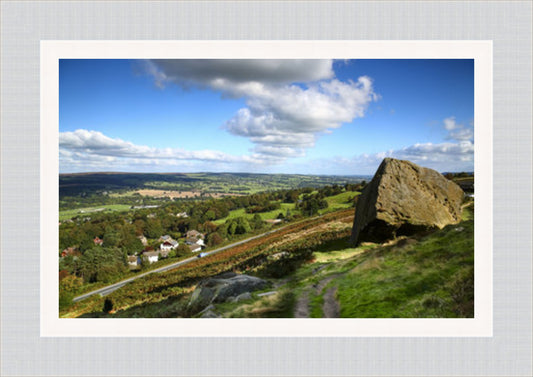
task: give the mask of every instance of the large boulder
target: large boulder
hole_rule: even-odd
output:
[[[441,228],[449,224],[458,223],[461,219],[461,205],[465,194],[459,186],[436,171],[428,168],[421,167],[408,161],[385,158],[376,172],[372,180],[364,189],[357,202],[351,238],[351,243],[356,244],[361,241],[369,241],[378,242],[401,235],[408,235],[420,230],[434,228]]]
[[[259,278],[251,276],[232,273],[225,273],[225,274],[209,278],[202,281],[198,284],[193,293],[189,302],[189,309],[193,312],[197,312],[213,303],[219,303],[233,300],[244,293],[262,289],[268,286],[268,282]]]

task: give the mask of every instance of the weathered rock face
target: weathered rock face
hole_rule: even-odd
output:
[[[207,279],[199,283],[192,295],[189,304],[190,311],[197,312],[213,303],[218,303],[232,300],[244,293],[253,291],[265,288],[269,282],[256,277],[245,275],[240,275],[233,273],[227,273]]]
[[[399,235],[410,234],[418,230],[433,228],[441,228],[449,224],[458,223],[461,219],[461,206],[464,194],[460,187],[434,170],[421,167],[408,161],[385,158],[379,167],[372,180],[365,188],[357,202],[351,240],[353,244],[363,241],[379,242]]]

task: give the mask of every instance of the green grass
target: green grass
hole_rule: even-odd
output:
[[[294,214],[299,213],[299,211],[295,210],[295,203],[281,203],[280,209],[278,209],[266,212],[259,213],[259,214],[263,220],[274,219],[281,213],[285,215],[288,209]],[[255,214],[246,213],[244,208],[240,208],[242,209],[232,210],[227,217],[213,221],[217,225],[223,224],[227,220],[232,218],[241,217],[243,216],[248,219],[252,219]]]
[[[474,266],[473,221],[469,220],[457,225],[451,225],[426,237],[415,243],[402,246],[394,246],[374,249],[355,256],[352,261],[353,268],[337,281],[338,287],[337,295],[341,305],[341,317],[368,318],[467,317],[473,317],[473,270]]]
[[[474,204],[473,200],[466,204],[465,203],[464,209],[462,213],[462,221],[473,220],[474,218]]]
[[[324,302],[323,295],[314,295],[310,300],[310,311],[309,316],[312,318],[323,318],[323,309],[322,309]]]
[[[89,207],[69,210],[59,211],[59,220],[62,221],[70,219],[77,216],[85,216],[90,217],[92,213],[97,213],[119,211],[127,211],[131,209],[131,205],[117,204],[112,205],[104,205],[93,207]]]
[[[354,192],[348,191],[337,195],[325,198],[328,203],[328,208],[318,211],[322,214],[353,207],[351,199],[360,194],[359,192]],[[301,212],[295,209],[295,203],[281,203],[281,208],[279,209],[261,213],[259,213],[263,220],[274,219],[281,213],[285,215],[288,209],[293,215]],[[231,211],[227,217],[213,221],[217,225],[223,224],[227,220],[232,218],[244,216],[248,219],[252,219],[255,214],[247,214],[243,208]]]
[[[359,192],[347,191],[340,194],[333,196],[325,198],[328,203],[327,211],[337,210],[342,209],[351,208],[353,205],[353,198],[354,198],[361,193]]]
[[[344,260],[367,251],[371,247],[365,246],[367,247],[362,247],[342,249],[338,250],[328,251],[327,250],[321,251],[314,251],[313,255],[317,263],[330,263],[335,261]]]
[[[222,313],[224,317],[235,318],[289,318],[293,317],[294,308],[296,300],[296,297],[293,291],[289,289],[281,289],[276,294],[259,298],[257,298],[257,293],[254,294],[254,299],[243,302],[234,304],[228,303],[217,305],[217,311]]]
[[[213,221],[214,224],[219,225],[225,223],[226,220],[238,217],[240,217],[244,216],[248,218],[252,218],[252,216],[247,216],[249,215],[245,213],[245,209],[244,208],[240,208],[240,209],[230,211],[228,216],[217,220]]]

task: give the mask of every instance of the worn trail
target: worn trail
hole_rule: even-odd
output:
[[[336,318],[340,317],[340,306],[335,297],[337,287],[332,287],[327,290],[323,297],[324,301],[322,309],[325,318]],[[311,290],[309,289],[304,291],[297,301],[295,308],[294,315],[295,318],[309,318],[310,312],[309,304],[310,304],[309,294]],[[312,289],[316,295],[320,295],[328,284],[335,278],[340,276],[340,274],[336,274],[322,280],[318,283],[313,285]]]

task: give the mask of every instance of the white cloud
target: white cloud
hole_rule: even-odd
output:
[[[469,141],[473,142],[474,136],[473,121],[470,122],[468,126],[463,125],[456,122],[455,117],[450,117],[443,120],[444,125],[444,129],[448,131],[447,140],[452,140],[461,142],[462,141]]]
[[[130,170],[135,167],[144,168],[159,166],[158,171],[164,168],[177,167],[189,167],[204,168],[200,170],[227,169],[239,165],[253,169],[253,165],[262,165],[265,160],[252,156],[235,156],[219,151],[207,150],[189,151],[178,148],[155,148],[131,143],[118,138],[111,138],[99,132],[79,129],[73,132],[59,132],[59,158],[61,171],[77,171],[81,168],[91,170],[99,169],[108,170],[111,163],[114,171],[123,168]]]
[[[342,82],[334,78],[333,60],[153,60],[147,62],[148,70],[158,85],[173,83],[184,87],[193,86],[206,87],[220,92],[225,96],[245,98],[247,107],[241,109],[230,119],[223,124],[223,128],[235,135],[248,138],[255,146],[252,152],[258,158],[270,159],[276,155],[278,161],[288,158],[304,156],[307,148],[312,148],[319,136],[363,116],[370,103],[378,99],[378,95],[374,93],[372,81],[369,77],[363,76],[356,81]]]
[[[469,141],[464,141],[457,143],[422,143],[395,150],[391,150],[370,154],[362,154],[351,157],[336,157],[308,162],[306,171],[304,166],[292,166],[292,171],[300,171],[315,174],[323,174],[323,173],[344,175],[349,174],[360,174],[373,175],[384,158],[388,157],[410,161],[421,166],[431,168],[440,172],[451,171],[459,172],[462,171],[473,171],[474,167],[474,145]]]
[[[460,129],[454,132],[450,132],[448,139],[460,141],[468,141],[473,140],[474,136],[474,132],[473,129],[469,128],[463,128],[465,129]]]
[[[428,167],[441,172],[448,171],[457,172],[474,170],[474,121],[469,122],[468,126],[457,123],[455,117],[449,117],[443,120],[443,126],[447,133],[445,139],[449,142],[437,143],[417,143],[400,149],[384,151],[372,154],[361,154],[350,158],[338,157],[316,161],[309,164],[316,170],[308,172],[317,173],[327,171],[333,174],[374,174],[382,160],[387,157],[408,160],[421,166]]]
[[[443,121],[445,129],[449,131],[453,130],[461,126],[456,124],[455,117],[451,117],[444,119],[444,121]]]
[[[406,159],[416,163],[419,161],[426,161],[435,165],[454,165],[458,162],[471,162],[473,165],[474,149],[474,144],[469,141],[464,141],[457,143],[445,143],[435,144],[431,143],[417,144],[392,152],[397,158]]]

